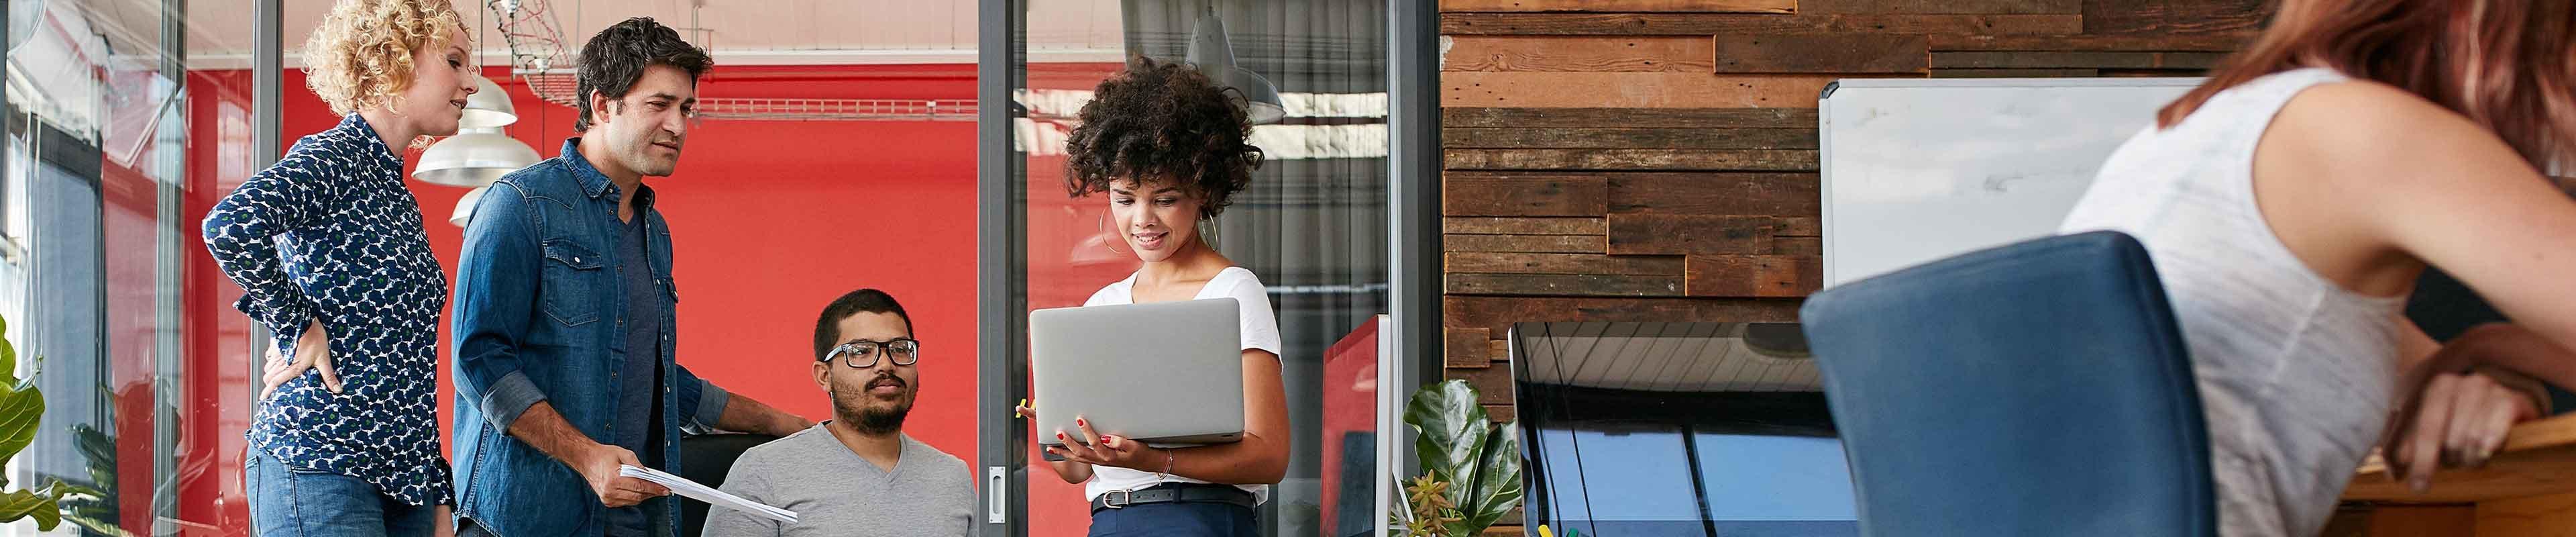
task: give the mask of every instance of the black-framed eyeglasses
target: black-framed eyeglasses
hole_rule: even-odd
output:
[[[885,341],[856,339],[837,346],[820,361],[829,362],[837,358],[849,367],[862,369],[872,367],[878,362],[880,356],[887,356],[896,365],[914,365],[919,358],[920,341],[910,338],[896,338]]]

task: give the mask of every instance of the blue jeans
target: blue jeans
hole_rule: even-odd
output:
[[[1088,537],[1250,537],[1259,535],[1254,510],[1236,505],[1219,503],[1174,502],[1135,505],[1117,509],[1104,509],[1093,513]]]
[[[433,533],[435,505],[413,506],[383,494],[372,485],[350,476],[295,468],[253,448],[244,458],[244,484],[252,518],[253,534],[263,537],[326,537],[359,536],[426,537]]]

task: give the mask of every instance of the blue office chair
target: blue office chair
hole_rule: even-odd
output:
[[[2187,351],[2148,253],[2133,237],[2111,231],[2041,239],[1975,252],[1824,290],[1805,302],[1801,315],[1851,467],[1864,535],[2217,535],[2206,431]]]

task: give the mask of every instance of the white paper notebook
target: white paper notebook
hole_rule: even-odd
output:
[[[620,465],[620,476],[640,479],[660,485],[681,496],[701,501],[713,506],[736,510],[787,523],[795,523],[798,516],[795,512],[747,500],[662,471],[628,465]]]

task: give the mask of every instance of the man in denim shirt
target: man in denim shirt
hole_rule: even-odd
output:
[[[696,80],[712,65],[706,54],[646,17],[613,25],[590,40],[578,56],[576,137],[566,141],[560,156],[513,173],[491,186],[468,222],[455,297],[457,402],[453,459],[459,535],[540,536],[571,535],[668,536],[676,530],[677,507],[662,487],[619,475],[620,464],[676,470],[681,425],[785,436],[814,424],[706,383],[674,362],[677,291],[672,278],[669,232],[642,177],[672,174],[694,112]]]

